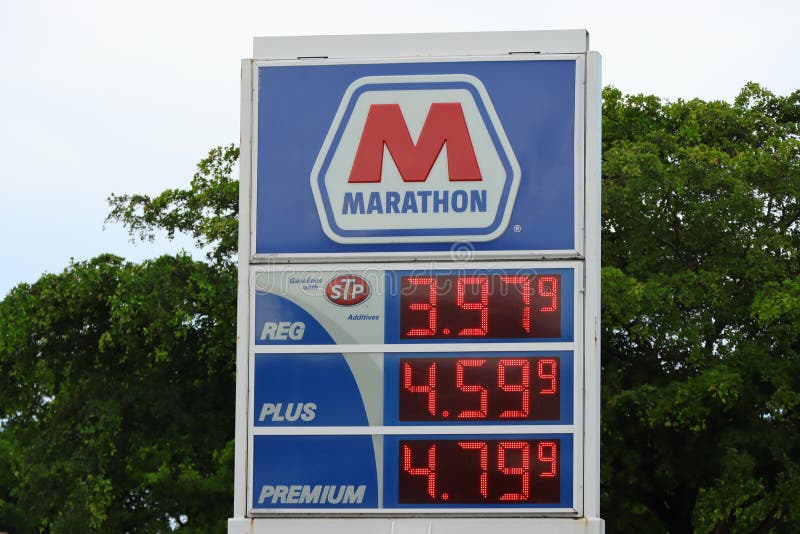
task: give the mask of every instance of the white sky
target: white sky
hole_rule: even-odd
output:
[[[239,59],[251,56],[253,36],[376,33],[526,30],[588,28],[591,48],[603,54],[604,82],[629,93],[653,94],[673,100],[694,98],[732,100],[747,81],[755,81],[783,96],[800,88],[800,3],[796,0],[727,1],[675,0],[669,2],[627,1],[455,0],[205,1],[135,0],[0,0],[0,299],[18,282],[33,282],[44,272],[61,272],[72,258],[84,260],[109,251],[135,261],[192,246],[190,241],[131,244],[120,225],[102,226],[109,209],[105,199],[112,193],[157,193],[166,188],[187,186],[197,163],[212,147],[239,141]]]

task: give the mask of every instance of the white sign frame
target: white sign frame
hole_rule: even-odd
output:
[[[228,534],[280,532],[285,533],[326,532],[346,534],[403,533],[476,534],[499,529],[508,534],[537,533],[604,533],[604,523],[600,516],[600,267],[601,59],[598,53],[588,51],[588,33],[584,30],[562,31],[384,35],[261,38],[254,41],[254,60],[242,60],[239,263],[237,317],[235,451],[233,516],[228,521]],[[304,61],[366,58],[414,58],[418,61],[428,57],[461,56],[474,59],[484,55],[517,54],[577,54],[585,57],[585,92],[579,92],[583,113],[581,146],[584,153],[582,168],[584,179],[575,193],[582,197],[583,234],[576,242],[576,250],[550,256],[529,256],[525,259],[581,259],[584,266],[584,284],[575,281],[576,288],[583,286],[583,376],[582,423],[583,439],[581,473],[575,475],[577,489],[574,498],[578,517],[490,517],[476,517],[475,511],[468,517],[403,517],[392,513],[386,516],[308,517],[253,518],[248,511],[248,483],[250,387],[250,278],[252,265],[267,258],[254,258],[251,237],[251,213],[253,166],[253,101],[255,62],[262,59]],[[391,257],[364,257],[366,261],[400,259]],[[299,258],[300,262],[320,261],[324,258]],[[576,252],[582,246],[582,255]]]

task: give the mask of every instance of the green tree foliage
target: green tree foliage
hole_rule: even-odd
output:
[[[230,507],[234,397],[234,319],[235,281],[230,272],[196,262],[184,255],[160,258],[135,266],[109,254],[73,265],[60,274],[42,276],[34,285],[20,284],[0,304],[0,412],[4,421],[0,441],[0,530],[68,532],[165,531],[182,520],[199,532],[222,529]]]
[[[208,237],[215,263],[197,262],[185,255],[165,256],[136,266],[110,254],[73,265],[58,275],[43,275],[34,285],[20,284],[0,304],[0,530],[15,532],[162,532],[177,528],[190,532],[224,532],[232,495],[236,270],[226,259],[225,239]],[[197,192],[174,192],[178,211],[196,200],[195,193],[216,202],[211,183],[194,180]],[[197,235],[212,235],[215,231],[206,219],[208,211],[197,212]],[[180,217],[163,216],[150,226],[167,227]],[[139,218],[122,218],[138,230]],[[229,152],[216,151],[213,157],[225,158]]]
[[[129,195],[112,195],[109,199],[112,210],[108,217],[108,222],[120,222],[129,228],[131,234],[145,240],[155,240],[156,230],[165,231],[171,240],[178,231],[194,236],[199,247],[210,249],[207,257],[216,263],[229,263],[235,256],[237,249],[238,221],[238,181],[232,177],[232,172],[238,161],[239,149],[233,145],[213,148],[206,158],[201,161],[188,189],[169,189],[154,197],[139,194]]]
[[[603,476],[602,483],[603,513],[612,532],[796,532],[800,521],[800,203],[800,91],[782,98],[750,83],[733,103],[695,101],[666,103],[652,96],[625,96],[612,87],[604,90],[603,119]]]

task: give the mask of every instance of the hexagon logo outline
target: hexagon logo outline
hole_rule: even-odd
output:
[[[514,205],[521,177],[520,167],[486,89],[478,78],[464,74],[443,75],[369,76],[356,79],[346,90],[315,162],[310,178],[313,195],[323,230],[328,238],[339,244],[477,242],[494,240],[506,231]],[[481,174],[479,178],[470,182],[454,180],[447,172],[449,141],[444,141],[429,173],[435,179],[409,180],[400,176],[397,163],[388,146],[384,146],[383,173],[391,177],[384,183],[380,176],[374,184],[353,183],[350,173],[371,105],[390,103],[399,106],[411,136],[426,128],[433,103],[457,102],[460,106]],[[439,186],[431,188],[437,178]]]

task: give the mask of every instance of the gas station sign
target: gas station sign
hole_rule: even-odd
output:
[[[574,519],[584,518],[591,532],[602,532],[599,500],[599,60],[586,49],[586,33],[569,31],[471,34],[476,43],[459,53],[460,34],[256,39],[256,59],[243,61],[242,171],[237,380],[236,490],[229,532],[299,532],[310,529],[344,532],[404,531],[481,532],[496,526],[511,532],[577,532]],[[587,107],[598,116],[587,120]]]

